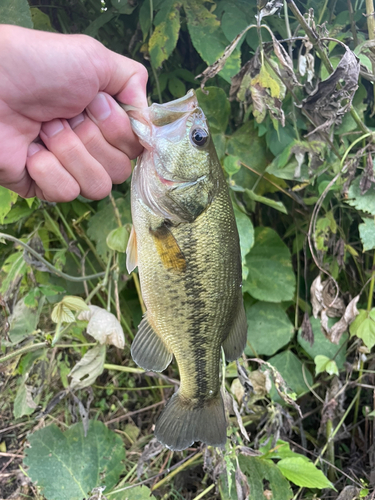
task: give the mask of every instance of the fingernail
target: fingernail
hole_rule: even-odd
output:
[[[92,102],[88,106],[88,111],[92,114],[95,119],[102,121],[109,117],[111,113],[111,109],[109,104],[104,94],[102,93],[98,93]]]
[[[53,121],[47,122],[42,125],[42,131],[50,138],[54,137],[56,135],[64,129],[64,126],[61,120],[57,119],[54,119]]]
[[[36,143],[31,143],[28,148],[27,155],[29,157],[33,156],[34,154],[43,149],[42,146]]]
[[[68,121],[71,128],[74,129],[81,123],[84,121],[84,117],[85,118],[83,113],[82,113],[78,115],[69,120]]]

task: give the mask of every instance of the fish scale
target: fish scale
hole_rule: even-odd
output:
[[[174,355],[178,365],[181,382],[179,390],[170,400],[156,425],[155,435],[162,443],[174,450],[184,449],[196,441],[221,446],[226,442],[226,420],[220,386],[221,346],[229,361],[241,355],[246,342],[247,325],[243,305],[241,283],[241,265],[239,239],[227,185],[202,111],[198,106],[194,93],[190,92],[186,98],[174,102],[174,110],[181,107],[176,126],[179,136],[169,140],[173,128],[168,120],[168,107],[157,127],[146,113],[143,118],[149,121],[149,131],[132,119],[133,128],[146,148],[135,169],[132,181],[132,212],[134,233],[129,242],[128,258],[133,266],[138,265],[142,294],[147,310],[132,346],[132,355],[137,364],[148,370],[161,371],[167,367]],[[198,147],[192,143],[192,134],[199,129],[198,137],[208,137],[207,146]],[[163,138],[164,126],[169,135]],[[184,113],[185,99],[189,105]],[[164,181],[163,175],[168,175],[168,182]],[[159,118],[162,110],[158,104]]]

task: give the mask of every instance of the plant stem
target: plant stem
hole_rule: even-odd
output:
[[[375,37],[375,26],[374,11],[374,7],[373,0],[366,0],[366,13],[368,32],[368,36],[369,40],[373,40]],[[373,84],[373,90],[374,100],[372,112],[371,116],[374,114],[375,110],[375,87]],[[375,65],[373,61],[372,64],[372,72],[375,73]]]
[[[48,345],[45,341],[41,343],[35,344],[31,344],[10,353],[0,358],[0,365],[8,360],[26,353],[34,351],[39,349],[48,347]]]
[[[359,411],[359,407],[361,391],[362,390],[361,385],[357,387],[356,399],[355,408],[354,407],[353,425],[352,436],[354,436],[355,432],[355,426],[357,422],[358,418]],[[363,374],[364,362],[361,358],[360,360],[359,375],[357,381],[362,379]]]
[[[97,274],[80,277],[71,276],[59,270],[45,259],[37,252],[33,249],[27,244],[16,238],[10,235],[4,233],[0,233],[0,239],[4,238],[3,239],[11,241],[23,247],[36,258],[40,261],[53,273],[60,277],[70,281],[76,282],[80,282],[92,279],[103,277],[105,273],[102,272]]]
[[[369,294],[368,299],[367,310],[369,313],[372,307],[373,297],[374,292],[375,276],[375,253],[374,251],[372,270],[372,275],[370,285]]]
[[[335,459],[334,441],[330,439],[332,433],[333,425],[332,420],[328,419],[326,426],[326,434],[328,446],[327,453],[327,459],[330,464],[334,465]],[[334,482],[336,478],[335,475],[335,471],[333,467],[329,466],[328,471],[328,479],[332,482]]]
[[[215,487],[215,484],[213,483],[203,491],[197,496],[193,499],[196,500],[198,500],[202,498],[208,493]]]
[[[353,8],[351,2],[351,0],[347,0],[349,15],[351,27],[351,29],[353,37],[354,46],[356,47],[358,44],[358,39],[356,29],[356,25],[354,19],[354,15]]]
[[[138,296],[139,301],[141,306],[142,312],[144,315],[146,312],[146,308],[142,297],[140,285],[138,276],[136,272],[132,272],[131,276],[132,275],[136,289]]]
[[[202,455],[201,451],[182,464],[181,466],[174,470],[168,475],[154,485],[151,489],[151,491],[154,491],[165,483],[169,481],[173,477],[183,470],[192,463],[202,456]]]
[[[111,370],[119,371],[123,372],[132,373],[145,373],[145,370],[144,370],[140,368],[134,368],[125,366],[110,364],[104,364],[104,369]]]
[[[109,195],[110,200],[114,209],[115,216],[117,223],[119,227],[122,227],[122,223],[120,214],[114,198],[111,191],[111,193]]]
[[[326,452],[329,445],[330,441],[333,441],[335,436],[341,427],[343,423],[347,417],[353,406],[357,400],[358,396],[358,392],[352,400],[340,421],[333,432],[331,433],[330,438],[329,438],[316,459],[313,465],[317,465],[321,458]],[[301,486],[294,496],[292,500],[297,500],[297,499],[299,495],[302,490]]]

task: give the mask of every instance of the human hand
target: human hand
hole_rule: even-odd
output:
[[[120,102],[142,108],[147,106],[146,93],[147,71],[141,64],[111,51],[94,39],[84,35],[66,35],[30,30],[14,26],[1,25],[0,33],[0,184],[27,198],[35,196],[48,201],[63,202],[74,200],[79,194],[91,199],[101,199],[110,193],[112,185],[123,182],[131,173],[130,160],[139,155],[143,148],[133,133],[126,113],[111,96],[115,96]],[[39,135],[45,145],[33,142]]]

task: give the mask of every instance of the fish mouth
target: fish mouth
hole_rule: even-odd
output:
[[[193,186],[202,181],[206,178],[206,174],[193,180],[177,179],[170,180],[163,177],[156,171],[157,175],[159,179],[161,182],[172,190],[185,188]]]

